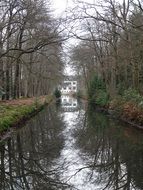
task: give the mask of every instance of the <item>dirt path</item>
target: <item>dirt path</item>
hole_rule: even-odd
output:
[[[13,100],[0,101],[0,105],[16,106],[26,105],[30,105],[37,101],[41,103],[44,103],[46,100],[46,96],[41,96],[36,99],[35,97],[31,98],[24,98]]]

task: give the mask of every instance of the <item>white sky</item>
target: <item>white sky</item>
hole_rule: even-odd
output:
[[[66,8],[69,7],[74,7],[74,4],[72,0],[53,0],[52,3],[53,3],[53,7],[55,10],[55,14],[58,15],[65,11]],[[93,3],[93,4],[98,0],[83,0],[84,2]]]
[[[72,0],[52,0],[51,3],[52,1],[52,6],[54,10],[54,13],[55,17],[59,17],[62,16],[62,13],[63,15],[66,9],[67,8],[71,7],[73,8],[75,6]],[[65,74],[72,75],[74,75],[74,72],[70,66],[67,66],[65,69]],[[82,1],[90,3],[94,3],[98,0],[84,0]],[[72,39],[70,40],[66,43],[72,44],[76,43],[76,42],[75,38],[73,41]],[[67,56],[67,60],[69,60],[68,58]]]
[[[61,13],[65,10],[68,5],[68,4],[72,4],[71,1],[72,0],[53,0],[53,7],[55,10],[56,14],[60,14]]]
[[[54,12],[55,17],[59,17],[65,12],[66,8],[68,8],[70,6],[74,6],[72,2],[72,0],[54,0],[52,1]],[[64,72],[66,75],[73,75],[74,73],[71,67],[67,66],[66,65]]]

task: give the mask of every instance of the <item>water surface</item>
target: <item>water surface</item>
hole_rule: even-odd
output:
[[[104,114],[97,112],[92,108],[83,103],[80,103],[75,99],[64,96],[61,101],[61,103],[53,104],[42,111],[28,122],[25,126],[14,131],[11,136],[0,144],[0,189],[3,190],[83,190],[115,190],[119,189],[124,190],[143,190],[143,133],[132,128],[124,125],[110,118]]]

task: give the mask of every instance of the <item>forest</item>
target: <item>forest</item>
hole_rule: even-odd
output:
[[[55,14],[54,5],[55,0],[0,0],[0,180],[0,189],[20,190],[56,190],[60,189],[69,190],[107,190],[112,189],[143,190],[143,140],[142,136],[143,126],[143,0],[61,0],[61,8],[66,1],[66,9],[59,14]],[[62,85],[64,81],[72,93],[62,94]],[[71,87],[74,82],[76,91]]]
[[[104,1],[95,1],[95,3],[90,3],[81,1],[77,1],[77,5],[72,11],[72,20],[73,26],[71,31],[73,36],[79,40],[79,43],[70,50],[73,68],[78,72],[81,83],[83,87],[79,95],[84,94],[91,102],[107,108],[115,110],[124,117],[141,124],[143,123],[143,119],[142,115],[143,111],[143,42],[143,1],[139,0],[136,1],[132,0],[114,1],[116,0],[106,0]],[[80,21],[80,26],[78,25],[78,21]]]
[[[80,88],[78,95],[87,97],[92,102],[113,109],[119,109],[128,115],[130,108],[135,111],[131,115],[131,119],[137,118],[142,124],[143,120],[142,116],[143,102],[143,72],[143,4],[142,0],[124,0],[120,1],[110,0],[95,1],[93,3],[85,1],[75,0],[60,17],[54,17],[50,0],[2,0],[0,6],[0,94],[2,100],[17,99],[23,97],[36,97],[53,93],[54,89],[60,84],[64,76],[64,72],[67,62],[78,77]]]
[[[45,95],[52,91],[53,87],[61,77],[63,66],[62,60],[60,55],[61,53],[61,47],[62,37],[60,33],[59,25],[59,21],[53,18],[50,8],[50,2],[42,0],[2,0],[0,3],[0,92],[2,100],[16,99],[22,97],[29,97],[36,96]]]
[[[108,0],[103,2],[105,3],[95,5],[95,4],[84,3],[80,1],[74,11],[78,14],[73,16],[75,16],[74,20],[79,19],[81,20],[81,26],[82,32],[77,32],[73,31],[74,36],[81,40],[77,46],[73,48],[71,52],[72,54],[73,64],[82,74],[85,79],[85,85],[88,90],[92,78],[96,75],[98,79],[100,78],[104,82],[107,91],[111,97],[129,88],[136,90],[142,93],[142,88],[143,80],[142,73],[143,65],[142,67],[143,55],[142,53],[143,49],[143,37],[142,33],[143,27],[143,12],[142,1],[139,0],[137,1],[124,0],[121,2],[110,0]]]
[[[0,7],[0,86],[2,99],[18,98],[22,96],[26,97],[47,94],[62,76],[64,63],[62,57],[62,45],[65,40],[67,44],[69,39],[65,36],[65,29],[70,40],[72,38],[79,41],[75,46],[71,46],[68,55],[70,58],[70,62],[77,72],[85,80],[84,85],[85,89],[89,89],[90,84],[95,76],[104,82],[108,95],[112,97],[123,92],[125,90],[131,88],[142,94],[142,86],[143,82],[142,71],[143,68],[142,63],[143,57],[142,53],[143,49],[143,37],[142,33],[143,27],[143,9],[142,1],[126,0],[121,1],[107,0],[100,2],[100,1],[93,4],[85,1],[74,1],[74,8],[69,8],[61,20],[53,17],[51,8],[50,1],[38,0],[2,0]]]

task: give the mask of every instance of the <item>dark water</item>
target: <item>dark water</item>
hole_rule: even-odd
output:
[[[95,112],[92,108],[88,107],[83,104],[77,104],[77,101],[64,96],[61,103],[61,106],[55,105],[46,108],[35,117],[30,120],[25,127],[22,128],[13,132],[10,137],[0,144],[0,190],[75,190],[115,190],[119,189],[124,190],[143,190],[143,133],[126,126],[110,118],[104,114]]]

